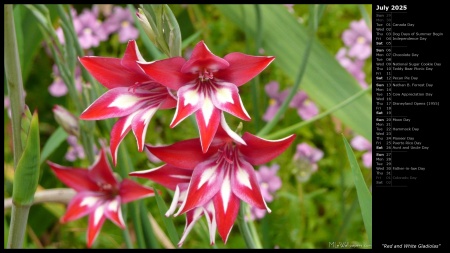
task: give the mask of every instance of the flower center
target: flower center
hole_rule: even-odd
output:
[[[141,82],[137,82],[133,85],[129,86],[128,91],[132,91],[134,94],[136,90],[138,87],[139,89],[152,90],[156,88],[165,88],[158,83],[154,81],[150,80],[149,81]]]
[[[216,163],[221,163],[223,162],[227,164],[225,165],[230,165],[234,164],[234,162],[236,154],[236,150],[233,143],[228,143],[218,150],[218,153],[219,155],[216,161]]]
[[[121,23],[121,27],[124,28],[131,26],[129,25],[131,24],[127,21],[122,21]]]
[[[357,43],[360,44],[364,44],[366,40],[364,37],[360,36],[357,38]]]
[[[199,72],[199,78],[202,82],[207,81],[213,79],[213,75],[212,71],[207,70],[209,69],[204,69],[204,70]]]
[[[271,98],[269,101],[269,105],[273,105],[272,106],[277,104],[277,101],[275,99]]]
[[[115,196],[119,194],[118,189],[112,186],[111,184],[98,182],[97,184],[99,187],[101,192],[107,193],[109,195],[114,197]]]
[[[91,28],[88,27],[83,29],[83,33],[87,35],[92,35],[93,32]]]

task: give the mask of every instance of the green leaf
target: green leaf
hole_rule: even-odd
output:
[[[301,59],[310,35],[307,28],[301,24],[281,5],[261,5],[261,15],[263,39],[263,43],[266,54],[275,56],[276,58],[273,64],[283,70],[294,81],[298,73]],[[319,41],[315,40],[309,57],[307,69],[302,81],[300,88],[306,92],[312,100],[326,110],[333,107],[362,89],[357,82],[336,60]],[[369,140],[372,140],[372,105],[371,96],[367,95],[359,98],[349,106],[343,107],[333,114],[357,133]],[[244,30],[256,36],[256,14],[252,5],[230,5],[215,5],[223,14]]]
[[[365,182],[359,166],[352,149],[350,145],[343,135],[343,139],[352,171],[353,173],[353,177],[358,197],[359,202],[366,231],[369,239],[369,243],[372,244],[372,196]]]
[[[43,35],[39,29],[36,29],[36,19],[24,5],[18,4],[14,6],[14,16],[17,42],[19,50],[20,60],[22,72],[22,78],[24,83],[26,83],[28,77],[34,63],[35,63],[34,59],[42,48]]]
[[[40,165],[41,164],[61,145],[61,143],[67,139],[68,135],[64,130],[62,127],[58,127],[58,128],[49,138],[45,144],[42,150],[40,161]]]
[[[144,238],[147,248],[156,249],[161,248],[156,238],[149,219],[148,215],[148,211],[146,207],[145,206],[143,201],[139,201],[138,203],[140,210],[140,219],[142,224],[142,228],[144,236]]]
[[[165,216],[165,214],[167,210],[167,208],[164,202],[160,196],[158,190],[154,188],[155,196],[158,207],[164,223],[166,227],[168,234],[169,237],[171,241],[174,245],[177,245],[179,241],[179,237],[175,227],[173,223],[172,219],[169,218]]]
[[[25,147],[22,155],[19,161],[14,175],[13,190],[13,200],[16,205],[31,205],[33,201],[35,192],[37,188],[39,177],[40,146],[39,135],[38,113],[35,111],[32,118]]]
[[[8,238],[9,230],[9,226],[5,216],[4,217],[4,249],[8,248],[7,247]]]

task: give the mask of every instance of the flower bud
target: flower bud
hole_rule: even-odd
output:
[[[144,12],[141,8],[138,8],[138,10],[136,13],[136,15],[144,30],[147,35],[152,42],[156,45],[156,37],[154,32]]]
[[[73,135],[79,137],[79,126],[78,119],[71,113],[68,110],[63,107],[55,104],[52,110],[54,114],[55,119],[60,125],[69,135]]]

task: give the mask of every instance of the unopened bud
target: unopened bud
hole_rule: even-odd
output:
[[[151,41],[156,45],[156,37],[154,32],[144,12],[141,8],[138,8],[138,10],[136,13],[137,17],[143,28],[145,32]]]
[[[69,135],[73,135],[79,137],[79,124],[77,118],[71,113],[66,109],[63,107],[55,104],[52,110],[54,114],[55,119],[60,125]]]

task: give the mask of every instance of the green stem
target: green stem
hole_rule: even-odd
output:
[[[12,122],[13,136],[14,168],[16,167],[23,151],[21,140],[21,118],[25,106],[22,76],[19,57],[13,14],[13,4],[6,4],[4,7],[4,65],[8,88],[9,93],[10,103]]]
[[[256,248],[262,248],[261,240],[259,238],[255,225],[253,221],[249,221],[248,223],[251,233],[252,233]]]
[[[335,240],[339,241],[346,237],[345,236],[347,231],[347,229],[350,223],[351,218],[352,218],[355,211],[358,206],[358,203],[357,198],[355,198],[352,203],[352,204],[348,210],[343,216],[343,222],[340,228],[337,236]]]
[[[139,217],[140,217],[140,211],[138,207],[138,203],[135,201],[136,202],[129,203],[128,208],[129,206],[130,211],[132,214],[133,219],[132,220],[134,227],[134,229],[138,246],[138,248],[142,249],[146,248],[146,246],[143,232]]]
[[[13,5],[9,4],[4,5],[4,55],[5,75],[6,75],[11,107],[12,126],[13,136],[14,168],[15,170],[23,152],[23,148],[21,138],[21,124],[22,114],[25,106],[23,90],[23,84],[15,29],[13,11]],[[31,205],[17,205],[14,203],[12,208],[11,219],[7,248],[21,248],[23,244],[30,206]]]
[[[300,70],[295,82],[295,84],[275,115],[272,120],[267,123],[257,134],[259,136],[265,135],[271,131],[272,129],[278,122],[287,109],[289,104],[296,93],[306,69],[307,63],[313,42],[314,38],[314,36],[310,36],[302,61],[301,60]]]
[[[144,237],[144,238],[147,248],[153,249],[157,249],[161,248],[157,240],[156,239],[155,234],[151,225],[148,215],[148,211],[145,206],[143,200],[141,200],[140,202],[139,200],[140,216]]]
[[[274,133],[269,135],[266,135],[263,137],[272,139],[274,138],[278,138],[294,132],[298,129],[313,122],[322,118],[338,110],[352,102],[372,89],[372,88],[371,84],[368,88],[362,90],[350,97],[335,106],[324,112],[315,116],[312,118],[308,120],[297,123]],[[262,136],[261,133],[260,136]]]
[[[301,225],[300,225],[298,238],[295,243],[296,243],[296,247],[300,247],[305,236],[305,232],[306,228],[305,229],[306,223],[305,211],[304,202],[304,195],[303,186],[301,182],[297,181],[298,201],[299,201],[300,211],[300,219]]]
[[[296,93],[297,92],[306,69],[308,60],[310,54],[314,39],[314,34],[317,30],[318,26],[324,6],[319,6],[319,9],[312,5],[310,12],[313,20],[309,23],[309,27],[310,33],[309,40],[307,45],[299,68],[299,72],[296,78],[295,83],[293,87],[285,100],[282,104],[272,120],[267,123],[257,134],[259,136],[265,135],[271,131],[273,127],[275,127],[278,122],[287,109],[289,104]]]
[[[129,231],[127,230],[122,230],[122,236],[123,236],[126,247],[126,248],[131,249],[133,249],[133,246],[130,235],[129,236]],[[125,220],[125,217],[124,218]]]
[[[238,225],[242,235],[243,235],[245,242],[248,248],[252,249],[256,249],[256,245],[254,241],[254,239],[250,230],[245,220],[246,213],[245,211],[245,207],[246,203],[242,201],[241,202],[238,218]]]
[[[13,204],[12,208],[11,217],[11,224],[9,234],[9,238],[7,248],[22,248],[27,224],[28,216],[31,205],[24,205],[20,206],[20,205]]]
[[[259,111],[260,107],[258,102],[259,94],[259,75],[257,75],[253,80],[252,84],[251,85],[252,94],[253,108],[253,117],[255,126],[255,130],[258,131],[260,127],[260,115]],[[261,9],[259,5],[260,4],[255,4],[256,18],[256,37],[255,54],[257,55],[262,43],[262,30]]]

